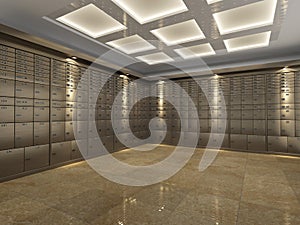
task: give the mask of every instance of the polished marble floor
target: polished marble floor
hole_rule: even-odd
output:
[[[199,172],[198,165],[205,149],[197,149],[192,158],[184,168],[174,176],[158,184],[144,187],[131,187],[113,183],[102,177],[92,170],[86,162],[81,162],[25,177],[0,184],[0,225],[7,225],[32,224],[37,225],[160,225],[221,225],[225,224],[252,225],[300,225],[300,158],[294,157],[225,151],[220,151],[212,165],[203,172]],[[134,165],[147,165],[157,162],[166,157],[174,150],[171,146],[162,145],[149,152],[139,152],[131,150],[125,150],[114,154],[115,158]]]

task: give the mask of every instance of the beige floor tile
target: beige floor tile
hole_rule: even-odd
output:
[[[285,210],[291,208],[299,208],[300,206],[299,202],[296,195],[291,186],[287,184],[277,183],[268,183],[263,180],[251,180],[247,179],[244,183],[241,201],[243,202],[257,204],[268,207],[272,207],[272,208]]]
[[[171,213],[171,212],[166,209],[160,208],[152,208],[154,207],[149,205],[132,198],[124,199],[123,203],[117,206],[110,210],[104,215],[100,216],[90,223],[92,225],[110,225],[114,224],[119,225],[156,225],[165,224],[165,222]]]
[[[105,214],[111,209],[122,202],[123,197],[116,195],[112,194],[99,190],[95,189],[86,191],[67,199],[62,200],[59,204],[52,206],[56,209],[70,216],[78,219],[84,221],[89,222],[95,220],[96,218]]]
[[[300,215],[294,212],[298,209],[288,210],[289,209],[284,210],[280,210],[255,204],[251,204],[242,202],[240,206],[240,210],[238,216],[238,225],[254,225],[252,224],[259,225],[293,225],[300,224]]]
[[[172,214],[170,220],[176,224],[180,224],[175,220],[181,221],[181,224],[196,224],[195,221],[199,224],[235,224],[237,217],[239,202],[234,200],[207,194],[201,195],[196,194],[195,192],[191,192],[181,203],[175,210]],[[184,214],[184,219],[179,217]],[[170,222],[167,224],[171,224]]]

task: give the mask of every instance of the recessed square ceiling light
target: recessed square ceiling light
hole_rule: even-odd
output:
[[[152,50],[156,48],[155,47],[147,41],[138,35],[134,35],[120,39],[108,42],[106,44],[111,46],[127,54],[132,54],[144,51]]]
[[[206,56],[213,55],[215,55],[215,52],[211,45],[208,42],[207,44],[203,44],[194,46],[177,49],[173,50],[178,54],[182,57],[182,58],[187,59]]]
[[[67,25],[91,37],[96,38],[116,32],[126,29],[126,27],[116,20],[97,7],[93,3],[85,6],[67,14],[56,19],[59,20],[58,21]]]
[[[188,9],[183,0],[150,0],[152,1],[146,0],[112,0],[113,2],[121,8],[132,17],[141,24],[143,24],[157,20],[163,18],[184,12],[189,10]]]
[[[220,32],[222,35],[225,34],[256,28],[264,26],[272,25],[274,20],[275,13],[277,4],[277,0],[264,0],[251,4],[236,8],[213,14],[213,16],[216,22]]]
[[[174,59],[173,59],[164,53],[160,52],[161,53],[157,53],[141,56],[135,57],[138,59],[144,62],[145,62],[150,65],[161,63],[165,63],[174,61]]]
[[[222,1],[224,0],[206,0],[208,4],[211,4]]]
[[[226,40],[224,40],[224,43],[226,47],[228,52],[232,52],[250,49],[268,46],[270,41],[271,31],[267,31],[269,32],[266,32],[250,35],[234,38]]]
[[[153,34],[167,45],[169,46],[177,44],[180,44],[192,41],[203,39],[205,38],[205,36],[195,20],[193,19],[188,21],[187,21],[168,26],[153,30],[150,32]]]

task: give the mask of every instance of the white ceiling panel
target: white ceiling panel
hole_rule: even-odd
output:
[[[90,4],[85,6],[67,14],[57,18],[58,21],[75,29],[91,37],[96,38],[116,32],[127,29],[126,27],[93,4]]]

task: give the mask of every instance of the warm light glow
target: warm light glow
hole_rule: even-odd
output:
[[[226,47],[228,52],[232,52],[250,49],[262,47],[266,47],[268,46],[270,41],[271,31],[267,32],[261,33],[256,34],[239,37],[226,40],[224,40],[224,43]]]
[[[210,44],[201,44],[203,45],[199,45],[188,47],[177,49],[173,50],[178,54],[182,57],[182,58],[187,59],[199,57],[202,57],[211,55],[215,55],[215,51],[213,49]]]
[[[178,14],[183,12],[188,11],[188,9],[185,4],[183,0],[150,0],[152,1],[146,0],[112,0],[112,1],[138,22],[141,24],[144,24],[150,22],[170,16]]]
[[[56,19],[59,20],[58,21],[67,25],[91,37],[96,38],[116,32],[123,30],[127,28],[109,15],[102,10],[97,7],[93,4],[90,4],[85,6],[67,14]]]
[[[164,53],[160,52],[161,53],[157,53],[141,56],[135,57],[138,59],[150,65],[162,63],[165,63],[174,61],[174,59],[173,59]]]
[[[134,35],[120,39],[108,42],[106,44],[119,50],[127,54],[132,54],[145,51],[151,50],[155,49],[155,47],[147,41],[143,39],[143,38],[136,34],[137,35]]]
[[[222,35],[225,34],[241,31],[260,27],[265,26],[272,25],[274,20],[275,12],[276,12],[277,0],[265,0],[261,1],[247,5],[224,11],[213,14],[213,16],[216,22],[220,32]]]
[[[196,20],[192,19],[192,20],[187,21],[168,26],[153,30],[150,32],[153,34],[167,45],[170,46],[172,45],[185,43],[202,39],[206,38],[205,37],[205,36],[200,28],[197,23]]]
[[[211,4],[222,1],[224,0],[206,0],[208,4]]]

